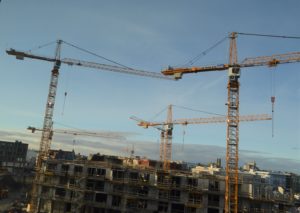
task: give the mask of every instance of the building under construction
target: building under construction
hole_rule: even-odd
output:
[[[68,58],[61,59],[61,47],[63,43],[92,54],[98,55],[58,39],[54,57],[46,57],[12,49],[6,50],[7,54],[15,56],[19,59],[30,58],[54,63],[51,76],[38,157],[36,167],[37,172],[33,186],[32,212],[44,211],[49,212],[72,212],[76,211],[83,212],[134,212],[138,211],[145,212],[214,212],[237,213],[242,211],[247,212],[254,212],[260,208],[260,212],[284,211],[292,207],[293,199],[288,196],[280,199],[272,193],[272,185],[268,189],[268,184],[261,176],[244,174],[239,175],[239,146],[239,125],[240,119],[239,106],[240,68],[267,66],[273,67],[279,64],[300,62],[300,53],[296,52],[250,58],[245,58],[242,62],[238,63],[236,39],[238,35],[273,37],[275,35],[267,35],[232,32],[226,38],[230,39],[229,54],[229,62],[223,64],[195,67],[169,67],[160,73],[137,70],[122,66],[109,65]],[[123,160],[117,164],[109,161],[92,161],[85,160],[68,162],[60,160],[47,159],[51,145],[53,130],[53,115],[60,68],[62,64],[84,67],[169,80],[180,79],[186,74],[216,71],[228,71],[227,98],[227,112],[226,121],[227,125],[226,142],[226,166],[225,174],[206,175],[194,173],[188,170],[177,170],[169,166],[172,159],[172,130],[173,126],[171,113],[164,125],[161,144],[160,155],[162,166],[153,165],[138,167],[134,164],[124,164]],[[271,96],[272,112],[274,111],[275,96]],[[93,171],[104,171],[97,176]],[[289,195],[282,189],[281,194]]]
[[[197,166],[191,169],[184,163],[171,163],[169,173],[162,169],[162,162],[138,158],[128,158],[95,154],[88,159],[80,158],[69,160],[50,158],[43,161],[39,178],[36,182],[38,190],[35,196],[38,201],[38,212],[56,213],[65,212],[94,213],[145,212],[200,213],[220,213],[224,211],[225,173],[219,162],[208,167]],[[275,186],[266,175],[261,175],[247,171],[240,171],[239,180],[239,212],[293,212],[296,208],[291,182],[291,175],[283,175],[282,191],[276,189],[280,186]]]

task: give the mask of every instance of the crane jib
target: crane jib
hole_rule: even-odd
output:
[[[192,67],[182,67],[176,68],[170,67],[167,69],[162,71],[162,75],[163,74],[167,76],[180,76],[177,78],[180,78],[182,74],[195,73],[203,72],[216,71],[221,71],[226,70],[231,67],[238,67],[243,68],[261,66],[275,66],[279,64],[284,64],[289,63],[300,62],[300,52],[292,52],[288,53],[282,54],[277,54],[269,56],[262,56],[250,58],[245,58],[241,63],[235,64],[228,64],[212,65],[208,66]]]
[[[173,78],[165,76],[164,75],[160,73],[141,70],[133,69],[126,67],[122,67],[113,65],[103,64],[98,63],[79,60],[67,58],[65,58],[61,60],[57,60],[57,59],[44,56],[36,55],[33,54],[20,51],[16,51],[15,49],[10,49],[5,51],[9,55],[13,55],[17,57],[15,58],[22,60],[25,58],[29,58],[47,61],[52,62],[56,62],[56,64],[59,68],[61,62],[62,63],[69,65],[73,65],[87,67],[91,68],[98,69],[115,72],[123,73],[142,76],[156,78],[167,80],[177,80]]]

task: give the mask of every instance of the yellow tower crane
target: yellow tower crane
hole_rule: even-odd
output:
[[[151,122],[143,120],[134,116],[129,117],[138,122],[137,125],[144,128],[153,127],[161,131],[160,152],[160,161],[163,162],[163,169],[167,171],[170,170],[170,163],[172,159],[172,143],[173,125],[184,125],[199,124],[220,123],[224,123],[228,120],[226,116],[222,116],[203,118],[178,119],[172,120],[172,105],[168,106],[167,118],[166,122]],[[268,120],[272,120],[271,116],[264,114],[260,114],[258,115],[251,115],[239,116],[239,121],[247,121]]]
[[[52,125],[53,123],[52,119],[54,110],[56,94],[58,83],[59,71],[61,64],[74,65],[86,67],[103,70],[123,73],[143,76],[171,80],[174,78],[167,77],[159,73],[145,71],[133,69],[125,66],[118,66],[112,65],[102,64],[67,58],[61,59],[61,55],[60,53],[62,42],[70,44],[58,39],[56,47],[55,56],[54,58],[38,55],[32,54],[28,52],[19,51],[12,49],[6,50],[7,54],[15,56],[18,59],[23,60],[24,58],[28,58],[46,61],[55,63],[52,70],[51,75],[48,95],[45,112],[41,139],[39,147],[39,152],[37,160],[35,181],[34,182],[32,192],[32,197],[30,205],[30,212],[35,213],[39,212],[39,199],[37,196],[38,189],[37,189],[40,178],[40,172],[42,164],[43,159],[47,158],[48,154],[51,144]]]
[[[238,213],[238,162],[239,156],[238,152],[239,138],[239,86],[240,68],[254,67],[259,66],[275,66],[280,64],[300,62],[300,52],[296,52],[251,58],[247,58],[240,63],[238,63],[237,54],[236,39],[238,34],[248,35],[243,33],[232,32],[229,37],[230,38],[229,63],[227,64],[216,65],[200,67],[192,67],[174,68],[170,67],[162,72],[165,76],[173,76],[177,79],[181,79],[182,75],[186,74],[213,71],[221,71],[228,70],[228,82],[227,119],[226,159],[225,200],[225,213]],[[273,37],[289,38],[285,36],[270,36]],[[268,35],[260,35],[264,37]]]
[[[124,136],[116,135],[112,133],[106,132],[98,132],[82,131],[78,131],[67,129],[51,129],[50,135],[50,139],[52,139],[53,133],[61,134],[65,134],[77,136],[81,136],[98,137],[110,139],[124,140],[126,139]],[[26,129],[29,130],[33,133],[34,133],[37,131],[41,132],[45,131],[43,129],[30,126]]]

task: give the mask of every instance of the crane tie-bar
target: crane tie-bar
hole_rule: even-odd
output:
[[[68,42],[64,41],[62,42],[68,45],[84,52],[92,55],[105,60],[115,64],[129,69],[134,69],[132,68],[131,68],[115,61],[102,56],[92,52],[83,48],[77,46]]]
[[[300,36],[288,36],[282,35],[266,34],[261,34],[251,33],[247,33],[237,32],[237,34],[242,35],[256,36],[267,37],[281,38],[292,39],[300,39]]]
[[[225,41],[228,37],[229,36],[226,36],[224,37],[213,45],[202,52],[188,61],[188,62],[183,65],[184,66],[188,66],[192,65],[202,57],[206,55],[208,54],[206,53],[208,53],[215,48]]]

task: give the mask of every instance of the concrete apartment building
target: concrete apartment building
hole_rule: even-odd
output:
[[[15,142],[1,141],[0,142],[0,166],[13,174],[18,174],[22,173],[24,169],[27,165],[26,159],[28,148],[28,144],[26,144],[16,140]]]
[[[0,141],[0,162],[25,162],[28,148],[28,144],[25,144],[20,141],[10,142],[4,141]]]
[[[166,172],[161,169],[160,162],[143,159],[135,159],[98,155],[88,160],[67,160],[49,159],[44,161],[39,177],[38,184],[38,194],[34,195],[39,200],[39,212],[60,213],[76,212],[83,213],[101,213],[142,212],[161,213],[165,212],[174,213],[223,213],[224,203],[225,180],[221,169],[212,174],[195,170],[193,172],[187,169],[184,164],[173,164],[171,172]],[[239,195],[239,208],[240,212],[292,212],[295,208],[292,194],[286,193],[274,193],[273,188],[270,184],[265,182],[263,177],[245,172],[241,172],[240,176]]]

